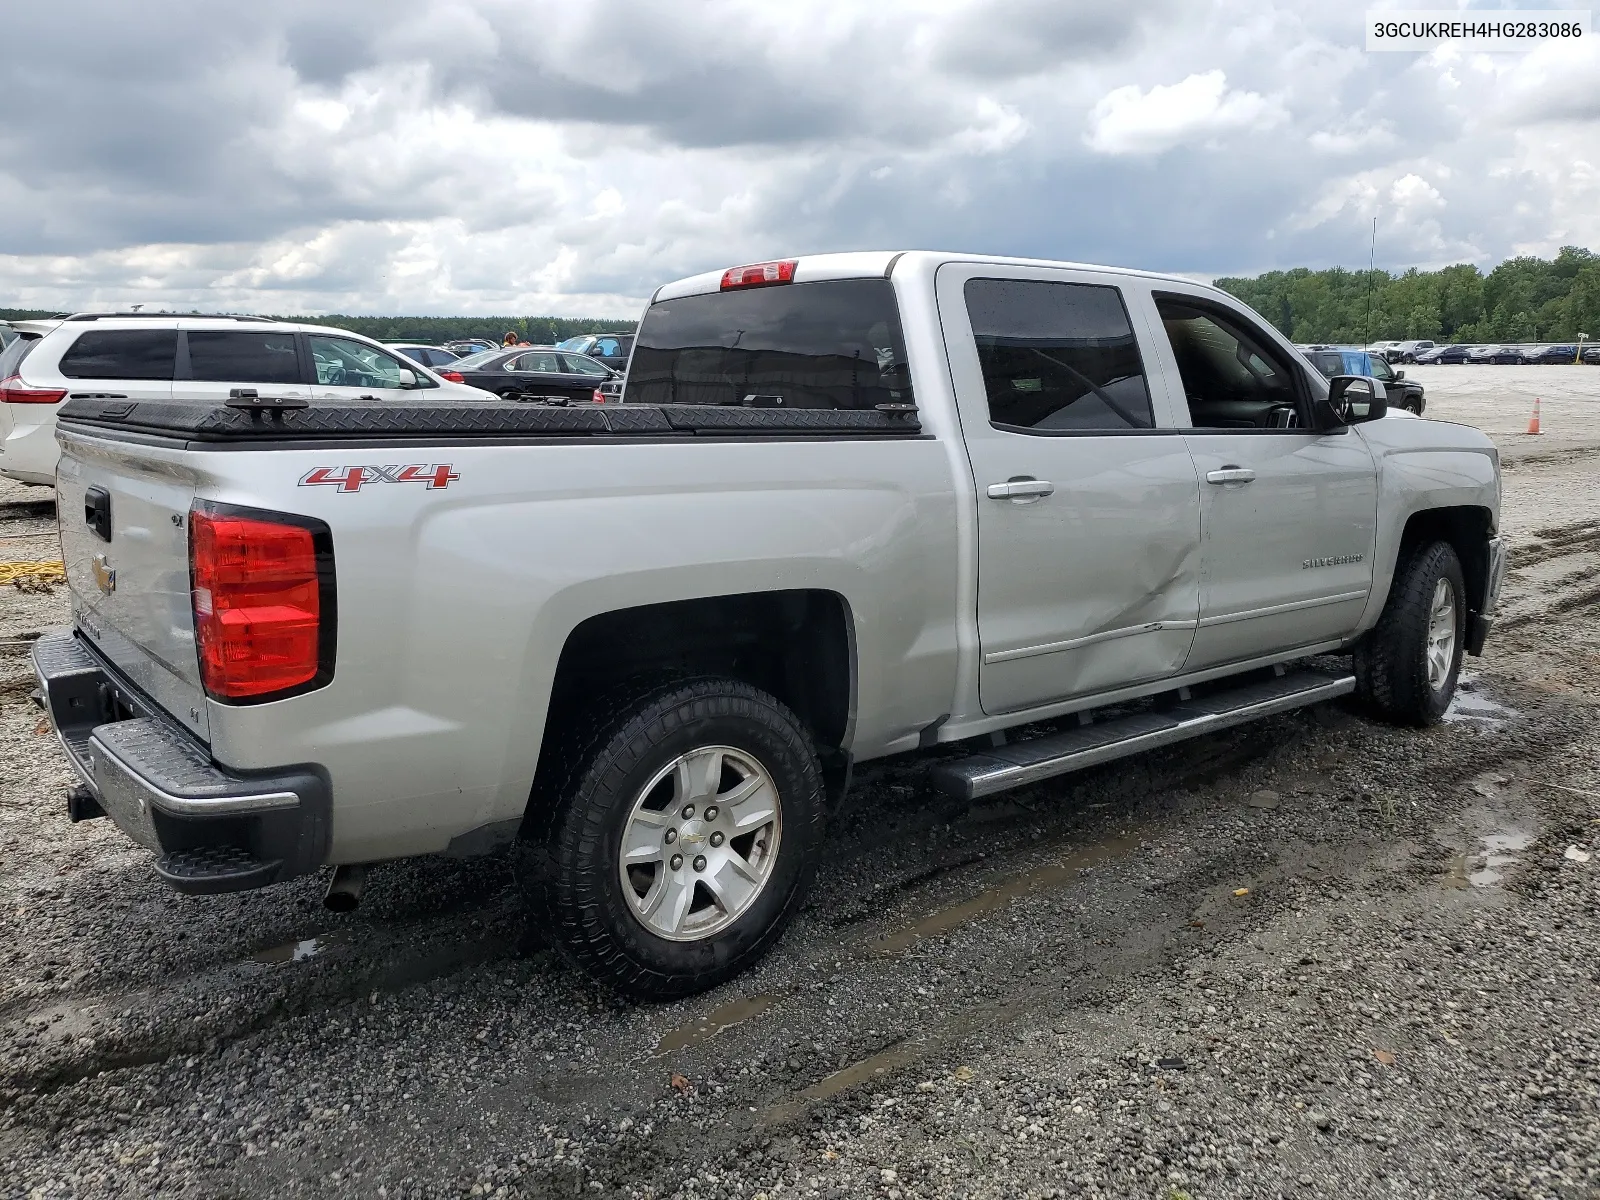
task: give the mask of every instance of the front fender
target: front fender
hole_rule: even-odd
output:
[[[1500,501],[1500,473],[1498,451],[1488,436],[1473,427],[1431,420],[1379,420],[1356,427],[1372,451],[1378,472],[1378,512],[1372,589],[1357,632],[1364,632],[1375,625],[1387,600],[1408,522],[1420,512],[1453,508],[1478,508],[1488,512],[1490,536],[1498,529]]]

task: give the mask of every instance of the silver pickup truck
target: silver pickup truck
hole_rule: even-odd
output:
[[[74,820],[106,815],[153,854],[159,876],[187,893],[252,889],[335,865],[329,903],[355,903],[366,865],[411,855],[513,852],[532,915],[582,968],[631,995],[677,996],[724,981],[764,953],[799,907],[855,762],[929,751],[929,786],[976,798],[1353,691],[1381,718],[1423,726],[1448,707],[1463,654],[1482,651],[1502,572],[1497,451],[1478,430],[1429,420],[1386,418],[1382,385],[1366,376],[1323,377],[1252,311],[1212,287],[1131,270],[917,251],[826,255],[733,268],[664,285],[651,300],[632,353],[624,402],[574,406],[418,399],[320,402],[248,389],[221,400],[74,397],[60,411],[59,511],[75,624],[37,644],[42,699],[83,782],[68,798]]]

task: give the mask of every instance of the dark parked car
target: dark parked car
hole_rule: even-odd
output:
[[[563,351],[570,351],[585,355],[600,362],[618,372],[625,372],[635,336],[630,333],[603,333],[577,336],[558,343],[556,349]]]
[[[601,385],[617,376],[610,368],[582,354],[562,352],[550,347],[514,347],[487,351],[465,357],[438,371],[442,378],[482,389],[508,398],[557,399],[569,402],[594,400]]]
[[[1422,365],[1458,365],[1466,362],[1469,347],[1463,343],[1443,346],[1437,346],[1432,349],[1416,354],[1415,362]]]
[[[1600,346],[1592,346],[1583,350],[1582,355],[1582,363],[1592,365],[1600,365]]]
[[[445,348],[421,344],[387,342],[388,348],[432,369],[452,366],[460,356]]]
[[[1354,375],[1373,376],[1384,383],[1390,407],[1408,410],[1420,416],[1425,408],[1424,389],[1421,384],[1405,380],[1403,371],[1395,371],[1384,358],[1359,347],[1315,345],[1301,348],[1307,357],[1322,374],[1329,378],[1339,375]]]
[[[1558,344],[1538,347],[1530,347],[1523,352],[1521,361],[1526,364],[1572,364],[1577,362],[1578,348],[1575,344]]]
[[[1469,348],[1465,362],[1469,364],[1483,364],[1490,363],[1506,365],[1523,362],[1520,350],[1516,346],[1493,345],[1481,345]]]

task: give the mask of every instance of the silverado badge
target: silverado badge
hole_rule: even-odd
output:
[[[1307,569],[1363,562],[1365,555],[1359,553],[1307,559],[1302,562],[1302,569]]]

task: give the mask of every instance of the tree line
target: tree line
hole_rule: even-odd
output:
[[[1600,255],[1586,248],[1563,247],[1553,260],[1521,256],[1504,261],[1486,274],[1471,264],[1457,264],[1433,271],[1410,269],[1396,276],[1386,271],[1312,270],[1306,268],[1269,272],[1253,278],[1217,278],[1216,285],[1247,303],[1297,343],[1364,343],[1377,340],[1428,339],[1443,343],[1571,342],[1581,333],[1600,340]]]
[[[1523,256],[1506,260],[1485,274],[1472,264],[1457,264],[1433,271],[1409,269],[1404,272],[1294,269],[1270,272],[1252,278],[1222,277],[1214,283],[1251,306],[1296,342],[1365,343],[1372,340],[1413,339],[1469,343],[1574,341],[1580,332],[1600,341],[1600,253],[1569,245],[1552,260]],[[380,340],[434,344],[471,337],[499,342],[507,331],[534,344],[549,344],[585,333],[631,331],[637,322],[548,316],[517,317],[363,316],[338,315],[272,318],[336,326]],[[43,310],[0,309],[0,320],[53,315]]]
[[[477,338],[499,343],[508,331],[535,345],[550,344],[581,334],[632,331],[637,322],[603,319],[544,316],[522,317],[509,316],[463,317],[358,316],[334,314],[321,316],[268,317],[271,319],[325,325],[347,330],[382,341],[399,341],[435,344],[462,339]],[[0,309],[0,320],[19,320],[62,315],[51,310]]]

